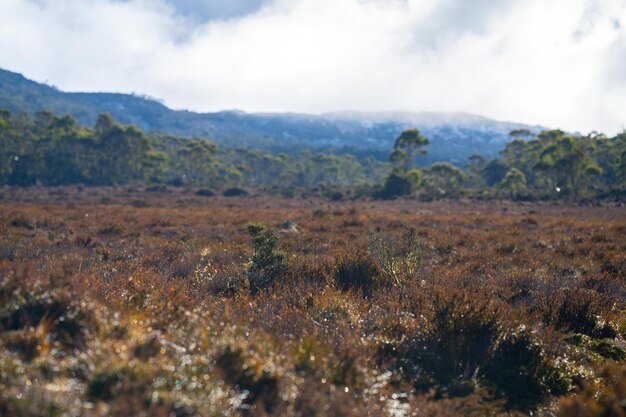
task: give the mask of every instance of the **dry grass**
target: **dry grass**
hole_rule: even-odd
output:
[[[173,416],[252,415],[302,416],[517,415],[556,412],[562,400],[564,409],[595,416],[583,400],[599,392],[607,408],[623,406],[623,390],[610,363],[623,361],[626,332],[626,213],[622,207],[463,202],[343,202],[262,197],[205,197],[180,189],[144,193],[143,188],[73,188],[51,189],[2,188],[0,204],[0,416],[66,415],[71,416]],[[289,266],[252,296],[247,274],[251,269],[252,243],[245,226],[258,221],[273,227]],[[375,257],[368,253],[373,233],[401,242],[410,227],[420,241],[419,266],[387,286]],[[296,223],[297,229],[280,227],[287,219]]]

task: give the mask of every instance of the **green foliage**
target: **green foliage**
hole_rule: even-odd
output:
[[[433,198],[444,197],[453,197],[457,196],[466,178],[466,174],[460,169],[454,165],[446,162],[442,162],[440,163],[435,163],[425,170],[424,180],[423,182],[426,195]]]
[[[270,228],[264,225],[255,223],[247,225],[247,230],[253,241],[253,254],[247,274],[250,284],[251,291],[255,293],[271,284],[285,274],[288,268],[288,257],[286,253],[278,249],[278,238]]]
[[[215,158],[217,151],[217,146],[209,141],[198,139],[194,139],[182,146],[172,155],[171,160],[172,170],[178,174],[181,178],[183,183],[196,185],[209,184],[215,183],[217,179],[217,166]]]
[[[383,199],[392,199],[398,197],[412,195],[417,188],[420,182],[421,174],[418,169],[415,168],[407,172],[393,170],[386,178],[383,188],[376,193],[375,197]]]
[[[576,199],[579,196],[586,180],[591,176],[601,174],[602,170],[595,163],[583,150],[578,144],[576,138],[572,137],[559,137],[553,142],[543,148],[539,156],[539,161],[534,168],[551,173],[555,179],[556,185],[561,186],[565,190],[571,192]]]
[[[248,192],[244,189],[237,187],[233,187],[225,190],[224,189],[223,195],[227,197],[240,197],[247,196]]]
[[[498,186],[507,197],[561,198],[566,197],[578,200],[600,196],[610,196],[619,197],[624,194],[624,167],[623,156],[626,151],[626,134],[620,134],[612,138],[593,133],[586,136],[569,136],[559,130],[542,131],[536,138],[523,132],[512,132],[514,138],[500,153],[500,158],[490,161],[479,170],[480,174],[487,186]],[[477,165],[468,165],[469,173],[476,172]],[[479,182],[473,181],[473,185],[480,187]]]
[[[420,134],[417,129],[407,129],[402,132],[395,141],[394,147],[388,159],[392,165],[392,169],[385,179],[384,187],[376,193],[374,197],[385,199],[390,199],[411,194],[418,188],[421,178],[421,173],[417,168],[413,168],[415,155],[426,155],[426,150],[422,148],[429,144],[429,140]]]
[[[527,182],[526,177],[522,171],[516,168],[511,168],[507,173],[503,179],[497,186],[506,193],[509,197],[514,198],[518,197],[526,191],[527,187]]]
[[[414,159],[416,155],[426,155],[426,150],[422,148],[430,143],[428,139],[420,134],[420,132],[416,129],[406,129],[398,137],[395,142],[393,150],[390,155],[389,159],[396,169],[402,171],[407,171],[411,169],[414,163]]]
[[[425,154],[429,141],[416,129],[405,130],[397,138],[387,164],[371,158],[358,159],[352,155],[321,154],[303,150],[299,153],[273,155],[259,150],[235,148],[219,148],[213,142],[203,139],[188,139],[155,133],[148,136],[136,127],[118,124],[109,114],[99,114],[92,130],[78,125],[72,115],[58,116],[46,110],[33,115],[0,111],[0,184],[27,186],[32,185],[65,185],[69,184],[110,185],[143,182],[165,183],[177,186],[191,185],[219,191],[252,187],[271,187],[271,193],[295,197],[300,187],[309,190],[308,194],[322,195],[335,200],[360,198],[366,196],[387,199],[419,195],[424,199],[469,197],[482,198],[499,197],[533,199],[569,198],[579,200],[601,197],[621,199],[626,195],[626,132],[611,138],[595,133],[585,136],[570,136],[559,130],[545,131],[534,137],[525,131],[512,132],[513,140],[502,150],[498,159],[487,161],[479,155],[471,156],[464,171],[449,162],[439,162],[421,170],[415,167],[416,156]]]
[[[15,116],[4,110],[0,116],[0,183],[19,185],[61,185],[70,184],[103,185],[120,184],[138,181],[165,182],[178,186],[189,185],[225,188],[248,186],[313,187],[324,185],[340,187],[372,185],[383,177],[384,163],[368,158],[362,162],[352,155],[329,155],[305,151],[295,155],[272,155],[258,150],[219,148],[212,142],[204,139],[188,139],[160,134],[148,137],[136,127],[120,125],[108,114],[99,115],[92,130],[78,126],[71,116],[58,117],[47,111],[40,112],[31,117],[25,114]]]
[[[108,114],[99,116],[94,130],[79,127],[71,116],[56,117],[49,112],[39,112],[32,118],[25,115],[18,117],[7,116],[7,128],[0,130],[0,182],[19,185],[30,185],[40,183],[44,185],[60,185],[81,183],[91,185],[107,185],[159,178],[168,158],[163,154],[154,152],[148,138],[138,129],[132,126],[117,125]]]

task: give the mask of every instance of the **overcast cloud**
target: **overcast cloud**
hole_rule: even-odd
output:
[[[49,82],[64,90],[135,92],[160,98],[170,107],[206,111],[223,110],[320,112],[346,110],[464,111],[501,119],[583,131],[600,130],[612,134],[626,128],[626,0],[196,0],[0,0],[0,67],[19,72],[32,79]]]

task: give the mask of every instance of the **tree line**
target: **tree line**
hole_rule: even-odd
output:
[[[525,130],[511,131],[511,140],[496,159],[488,160],[480,155],[472,155],[462,168],[444,161],[420,167],[420,157],[427,153],[428,139],[415,129],[404,130],[398,137],[387,161],[344,155],[317,153],[306,150],[294,155],[274,154],[252,149],[219,147],[206,139],[190,139],[164,134],[147,134],[136,127],[120,124],[107,114],[100,114],[93,128],[81,127],[71,115],[58,116],[46,111],[31,115],[0,110],[0,184],[53,186],[74,184],[95,185],[112,185],[136,182],[149,182],[185,186],[199,186],[217,189],[228,187],[270,187],[281,189],[328,187],[345,191],[339,195],[369,195],[380,198],[416,197],[426,199],[469,197],[475,198],[549,199],[564,198],[576,200],[596,198],[624,198],[626,186],[626,131],[611,138],[601,134],[571,135],[559,130],[544,131],[537,135]],[[366,190],[355,194],[355,189]]]
[[[23,113],[15,115],[5,110],[0,110],[0,184],[27,186],[36,185],[53,186],[74,184],[95,185],[112,185],[143,181],[184,186],[205,186],[217,188],[240,186],[314,187],[320,185],[343,187],[376,184],[385,174],[385,164],[372,158],[360,160],[351,155],[336,155],[303,151],[296,155],[279,154],[275,155],[257,150],[242,148],[221,148],[209,140],[184,138],[161,134],[147,135],[137,127],[119,124],[108,114],[100,114],[93,128],[81,127],[71,115],[58,116],[46,111],[30,115]]]
[[[400,134],[389,157],[391,169],[378,193],[381,198],[393,198],[401,196],[420,196],[424,199],[469,197],[478,198],[506,198],[526,200],[563,198],[577,200],[600,198],[624,199],[626,195],[626,131],[611,138],[595,132],[585,136],[570,135],[560,130],[546,130],[535,136],[529,130],[516,130],[511,132],[511,140],[494,160],[486,160],[482,155],[471,155],[463,169],[446,162],[440,162],[421,169],[417,167],[416,156],[425,154],[429,142],[418,130],[410,129]]]

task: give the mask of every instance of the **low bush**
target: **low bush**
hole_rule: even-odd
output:
[[[395,367],[418,391],[428,392],[434,388],[438,394],[454,397],[464,397],[487,387],[510,409],[532,411],[548,399],[550,394],[564,394],[569,388],[569,381],[546,354],[543,347],[523,325],[514,330],[507,330],[506,311],[487,296],[469,288],[456,288],[447,287],[434,289],[428,315],[424,315],[422,324],[401,339],[381,344],[381,358],[392,359]]]
[[[516,329],[505,333],[498,342],[481,372],[486,381],[494,390],[499,397],[505,398],[509,407],[513,407],[525,411],[531,411],[546,400],[550,394],[561,395],[566,393],[569,388],[568,378],[550,360],[545,353],[541,343],[535,340],[530,332],[523,325]]]
[[[557,328],[598,338],[614,338],[617,334],[612,325],[601,318],[611,306],[607,299],[593,290],[579,289],[566,289],[560,290],[549,296],[539,297],[538,308],[543,320]]]
[[[558,415],[560,417],[568,417],[572,416],[581,417],[622,417],[626,415],[626,365],[615,364],[611,364],[597,370],[596,378],[588,379],[583,385],[582,391],[579,395],[562,399]]]
[[[250,289],[253,294],[266,287],[284,275],[288,269],[288,257],[286,253],[278,249],[278,238],[270,228],[261,224],[248,224],[247,229],[253,241],[253,254],[247,274],[250,284]]]
[[[382,274],[382,280],[389,285],[399,285],[405,280],[413,278],[421,265],[424,252],[424,246],[419,237],[416,228],[406,228],[401,239],[395,239],[389,235],[381,233],[371,233],[369,240],[369,251],[371,255],[376,262]]]
[[[54,347],[66,350],[70,350],[84,347],[89,327],[95,327],[95,321],[91,315],[82,309],[80,305],[57,291],[38,293],[33,291],[24,298],[20,296],[15,298],[16,304],[8,303],[4,305],[13,307],[0,313],[0,331],[5,332],[8,339],[8,347],[21,355],[26,359],[31,360],[40,353],[47,351]]]
[[[382,284],[382,273],[380,268],[373,258],[367,252],[358,252],[353,254],[343,255],[337,259],[333,281],[338,288],[345,291],[352,290],[360,290],[366,296],[371,294],[373,290]]]
[[[215,196],[215,192],[209,189],[208,189],[202,188],[204,189],[200,189],[195,192],[196,195],[206,197],[211,197]]]
[[[240,349],[226,346],[218,353],[215,363],[217,369],[221,374],[224,379],[224,381],[245,394],[243,399],[242,410],[249,410],[255,407],[262,407],[263,412],[270,414],[278,407],[280,400],[279,381],[277,377],[263,364],[246,357],[246,354]]]
[[[242,188],[236,187],[232,188],[230,188],[226,189],[223,193],[224,196],[229,197],[241,197],[246,196],[248,195],[248,191]]]

